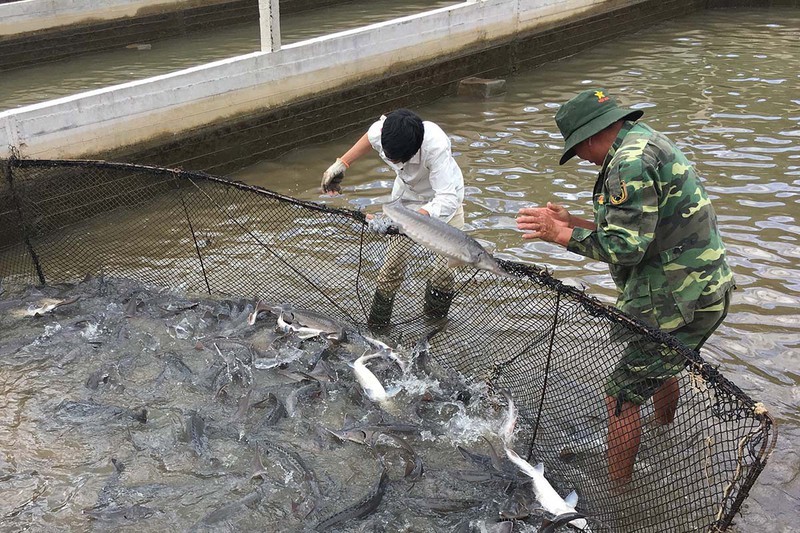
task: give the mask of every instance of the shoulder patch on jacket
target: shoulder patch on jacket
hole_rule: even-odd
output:
[[[625,181],[620,180],[620,190],[617,195],[615,190],[611,193],[609,200],[612,205],[618,205],[622,204],[628,200],[629,196],[628,197],[627,187]]]

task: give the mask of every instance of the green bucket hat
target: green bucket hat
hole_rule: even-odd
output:
[[[555,120],[560,131],[565,140],[565,149],[559,164],[563,164],[575,155],[575,146],[592,136],[598,133],[620,119],[637,120],[643,115],[643,111],[619,107],[614,99],[607,95],[605,89],[591,89],[582,92],[560,107],[556,115]]]

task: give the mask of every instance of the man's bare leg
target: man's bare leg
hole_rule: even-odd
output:
[[[674,420],[679,398],[679,380],[674,376],[665,381],[655,393],[653,397],[655,413],[655,421],[660,425],[668,425]]]
[[[609,417],[608,428],[608,472],[613,491],[618,491],[630,482],[632,478],[633,470],[641,439],[641,423],[640,406],[629,402],[622,402],[619,414],[616,413],[617,399],[613,397],[606,397],[606,403]]]

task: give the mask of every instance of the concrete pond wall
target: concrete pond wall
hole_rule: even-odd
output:
[[[12,2],[0,2],[0,71],[21,67],[43,61],[51,61],[81,54],[119,48],[132,44],[154,41],[179,35],[232,25],[250,23],[259,19],[259,0],[19,0]],[[289,14],[348,2],[352,0],[280,0],[280,13]]]
[[[469,76],[502,77],[519,68],[528,68],[569,55],[622,34],[712,6],[763,6],[765,1],[721,0],[475,0],[288,45],[275,52],[257,52],[143,80],[96,90],[0,113],[0,157],[9,157],[13,151],[28,158],[94,158],[152,164],[221,173],[285,152],[301,144],[323,142],[356,130],[389,108],[418,105],[452,93],[458,81]],[[797,0],[783,0],[772,5],[797,5]]]

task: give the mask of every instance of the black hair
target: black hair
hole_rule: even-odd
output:
[[[424,129],[421,118],[413,112],[407,109],[398,109],[387,114],[381,131],[381,144],[385,155],[390,161],[405,163],[419,151],[423,141]]]

